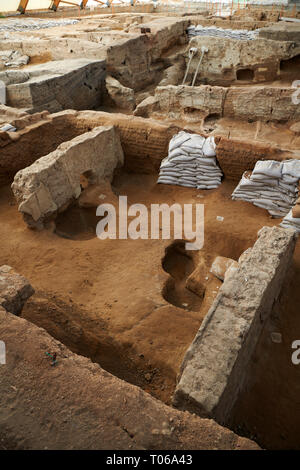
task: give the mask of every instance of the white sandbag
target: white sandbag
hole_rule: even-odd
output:
[[[204,156],[199,159],[197,159],[197,164],[200,166],[204,165],[209,166],[216,166],[217,162],[216,164],[217,161],[215,157],[206,157]]]
[[[179,133],[174,136],[173,137],[170,141],[169,144],[169,152],[170,152],[174,149],[181,146],[184,142],[190,139],[190,134],[183,132],[185,131],[180,131]]]
[[[284,228],[288,228],[296,230],[298,232],[300,232],[300,218],[294,218],[292,214],[292,208],[286,216],[285,216],[283,220],[280,224],[280,226]]]
[[[172,184],[176,184],[178,180],[177,178],[167,177],[163,177],[163,176],[158,178],[158,183]]]
[[[189,156],[185,156],[181,155],[182,156],[177,156],[170,159],[170,162],[175,163],[184,163],[193,162],[195,161],[194,157],[187,155]]]
[[[198,185],[197,184],[197,189],[215,189],[219,187],[219,184],[214,184],[216,185],[211,184],[207,185],[202,184]]]
[[[259,198],[261,199],[254,199],[253,198],[252,203],[258,207],[265,209],[276,210],[278,209],[278,206],[274,203],[269,200],[265,200],[267,199]]]
[[[181,149],[185,152],[192,155],[201,155],[200,151],[199,153],[199,148],[188,145],[188,142],[186,142],[179,148]]]
[[[177,185],[186,187],[195,188],[197,187],[196,184],[192,183],[178,181],[177,184]]]
[[[200,149],[202,150],[204,144],[206,139],[202,136],[197,134],[191,134],[190,141],[186,141],[189,142],[191,142],[192,146],[197,147],[195,148]]]
[[[284,175],[288,175],[291,177],[293,177],[299,180],[300,178],[300,160],[292,159],[293,160],[288,160],[283,162],[282,165],[282,174]]]
[[[298,189],[296,185],[298,183],[294,184],[295,185],[285,183],[281,180],[280,179],[278,184],[280,188],[288,193],[297,193],[298,191]]]
[[[294,166],[292,161],[282,162],[271,161],[258,161],[252,173],[245,172],[242,176],[242,178],[238,185],[232,193],[232,199],[237,200],[237,199],[251,202],[257,206],[268,210],[270,214],[277,217],[286,215],[296,202],[297,187],[298,179],[288,183],[294,176],[290,177],[287,173],[292,173],[292,171],[296,171],[298,167],[298,163]],[[286,178],[283,177],[283,168],[285,169]],[[287,162],[289,166],[284,168]]]
[[[256,173],[258,174],[253,174],[251,178],[252,181],[262,183],[260,184],[265,184],[277,186],[279,185],[279,179],[270,177],[265,176],[267,175]]]
[[[297,182],[299,178],[297,177],[291,176],[288,174],[282,174],[282,181],[287,184],[293,184],[297,183]]]
[[[188,152],[187,154],[181,147],[176,147],[170,152],[169,152],[168,156],[168,160],[172,160],[174,156],[175,157],[181,156],[185,157],[188,156]]]

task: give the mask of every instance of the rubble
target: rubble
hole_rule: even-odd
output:
[[[216,257],[212,264],[210,271],[213,274],[218,278],[223,281],[224,281],[227,272],[231,267],[236,268],[238,268],[238,262],[232,259],[223,257],[221,256],[217,256],[219,257]]]
[[[124,86],[120,84],[117,80],[110,76],[107,76],[105,81],[107,90],[109,95],[117,107],[118,108],[128,110],[134,110],[135,106],[135,100],[134,93],[133,89]]]

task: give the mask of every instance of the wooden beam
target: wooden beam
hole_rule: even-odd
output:
[[[20,0],[20,1],[17,11],[18,11],[22,14],[24,14],[26,10],[26,8],[28,4],[29,0]]]
[[[85,9],[85,8],[87,4],[88,0],[82,0],[81,5],[80,3],[80,7],[81,9]]]

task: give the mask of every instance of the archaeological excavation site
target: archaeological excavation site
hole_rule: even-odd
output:
[[[0,0],[0,450],[174,450],[300,450],[300,183],[300,3],[287,0],[231,0],[221,1],[93,0]]]

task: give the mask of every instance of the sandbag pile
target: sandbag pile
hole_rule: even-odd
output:
[[[206,26],[198,25],[196,26],[192,25],[187,28],[187,32],[189,39],[196,36],[209,36],[227,38],[231,39],[244,40],[255,40],[258,36],[258,31],[240,30],[223,29],[215,26]]]
[[[212,189],[216,188],[221,184],[222,172],[217,163],[215,150],[216,146],[213,137],[204,138],[202,136],[181,131],[170,140],[168,156],[161,163],[158,183],[171,184],[202,189]]]
[[[298,193],[298,184],[300,177],[300,160],[288,160],[281,162],[270,160],[257,162],[253,171],[244,173],[240,182],[232,194],[232,200],[242,200],[251,202],[255,205],[262,208],[267,209],[270,214],[275,217],[282,217],[286,215],[294,205],[296,201]]]

